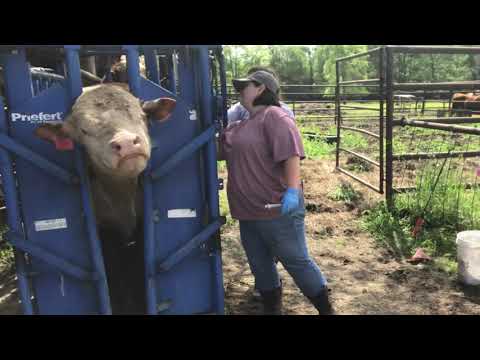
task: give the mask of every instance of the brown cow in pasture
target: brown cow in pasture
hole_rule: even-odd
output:
[[[471,115],[471,111],[480,111],[480,94],[476,93],[455,93],[452,98],[452,114],[459,116],[467,115],[467,116]]]

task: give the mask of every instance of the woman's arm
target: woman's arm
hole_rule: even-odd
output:
[[[300,188],[300,156],[293,156],[285,161],[285,176],[287,184],[287,189],[282,198],[281,209],[281,214],[284,215],[290,213],[299,207],[300,198],[299,200]]]
[[[300,177],[300,157],[298,156],[293,156],[285,161],[284,169],[285,173],[285,177],[287,184],[287,188],[292,188],[299,189],[301,184]]]

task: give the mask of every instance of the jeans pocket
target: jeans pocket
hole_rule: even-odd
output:
[[[303,205],[304,204],[300,204],[295,210],[286,215],[287,216],[293,219],[298,219],[303,220],[305,217],[305,209]]]
[[[282,215],[282,217],[295,219],[296,218],[301,218],[303,219],[305,215],[305,205],[303,197],[303,195],[300,199],[298,206],[293,210],[286,214]]]

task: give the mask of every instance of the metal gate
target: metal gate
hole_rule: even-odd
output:
[[[478,119],[468,117],[479,113],[474,111],[462,111],[454,116],[451,110],[452,94],[456,92],[470,92],[480,89],[480,84],[479,80],[465,81],[455,81],[427,83],[416,83],[412,82],[400,83],[395,81],[396,64],[394,58],[395,54],[437,54],[441,55],[452,54],[464,54],[479,55],[480,47],[470,46],[395,46],[388,45],[373,49],[369,51],[337,59],[336,64],[336,114],[337,134],[336,169],[374,190],[385,195],[385,200],[390,209],[393,205],[395,194],[415,189],[415,186],[399,187],[395,186],[394,181],[398,176],[393,167],[400,161],[429,159],[434,158],[472,157],[477,156],[477,152],[467,151],[460,152],[402,153],[394,149],[395,132],[402,126],[427,128],[439,130],[452,130],[443,124],[461,124],[476,123]],[[372,165],[379,169],[378,186],[345,169],[342,163],[341,153],[346,153]],[[376,78],[360,80],[345,80],[346,76],[345,67],[355,59],[369,57],[370,61],[376,65]],[[376,160],[366,155],[345,147],[345,134],[349,132],[361,133],[378,141],[378,145],[371,153],[377,156]],[[343,101],[352,100],[344,91],[353,88],[368,88],[376,94],[375,102],[379,102],[379,107],[374,108],[346,105]],[[438,91],[437,95],[448,96],[449,106],[447,111],[444,103],[442,110],[436,109],[436,116],[422,116],[427,113],[426,104],[427,91],[430,97]],[[395,109],[395,105],[399,103],[398,97],[415,93],[414,118],[409,118],[410,114],[403,109],[401,105]],[[372,122],[372,116],[358,116],[346,115],[341,111],[346,109],[359,111],[368,110],[378,112],[378,116]],[[378,124],[378,133],[356,126],[349,126],[345,124],[349,120],[358,120],[364,124]],[[455,129],[460,133],[477,133],[476,129]],[[422,104],[420,115],[417,110],[420,100]],[[370,103],[370,99],[359,102]],[[418,97],[419,91],[422,96]]]
[[[336,170],[352,178],[366,186],[382,194],[384,190],[384,120],[385,103],[384,74],[384,48],[376,48],[369,51],[337,59],[336,64],[336,114],[335,118],[337,129]],[[346,76],[345,66],[357,58],[373,57],[373,62],[376,66],[376,77],[371,79],[351,80],[345,80]],[[373,184],[367,180],[347,169],[341,162],[343,154],[347,154],[371,165],[378,169],[377,182]],[[342,136],[346,133],[360,133],[373,141],[375,148],[366,148],[369,154],[361,153],[350,148],[342,143]],[[347,105],[343,103],[352,98],[346,91],[355,89],[369,89],[369,100],[354,100],[361,105]],[[360,115],[344,114],[343,109],[352,113],[363,111],[375,112],[377,115]],[[368,107],[372,104],[379,104],[379,107]],[[371,158],[372,154],[377,156],[375,160]],[[377,128],[373,132],[371,127]]]

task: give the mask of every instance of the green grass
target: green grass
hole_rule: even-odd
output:
[[[446,256],[441,256],[441,257],[434,259],[434,267],[445,272],[450,275],[454,275],[457,273],[458,265],[456,261]]]
[[[417,177],[417,189],[414,193],[398,194],[395,198],[393,209],[389,212],[383,202],[370,210],[363,220],[363,227],[375,236],[375,238],[399,257],[411,257],[417,247],[422,247],[431,255],[438,258],[437,265],[448,272],[453,271],[456,255],[456,247],[455,243],[456,235],[460,231],[476,229],[480,226],[480,209],[478,188],[466,189],[460,184],[457,174],[446,169],[442,170],[441,166],[430,164]],[[419,217],[425,221],[421,231],[414,236],[412,232]]]
[[[333,192],[328,195],[329,198],[335,201],[340,201],[344,202],[348,204],[356,204],[363,199],[363,195],[359,192],[355,190],[351,184],[347,182],[341,182],[336,188]]]
[[[234,224],[236,220],[234,220],[231,216],[226,191],[225,189],[219,192],[220,214],[220,215],[226,217],[226,226],[231,226]]]
[[[13,248],[8,244],[0,246],[0,269],[8,268],[14,265],[14,257]]]
[[[367,212],[366,216],[363,220],[362,227],[374,235],[375,239],[381,243],[385,247],[392,251],[393,254],[399,257],[405,257],[405,253],[410,251],[414,244],[412,244],[413,239],[409,236],[412,226],[410,219],[401,216],[395,211],[389,212],[383,202]]]
[[[310,159],[330,159],[334,158],[335,154],[335,144],[329,144],[322,140],[310,139],[304,137],[303,140],[304,149],[306,157]]]
[[[368,172],[373,170],[373,166],[371,164],[364,160],[360,158],[356,157],[351,157],[347,159],[347,160],[345,168],[351,171]]]
[[[450,150],[461,151],[473,150],[473,144],[478,144],[478,135],[461,135],[457,138],[453,138],[451,133],[430,129],[404,127],[400,129],[396,129],[394,136],[393,144],[394,154],[400,154],[410,152],[447,152]]]
[[[220,172],[226,171],[226,162],[224,161],[217,161],[217,170]]]
[[[367,140],[366,136],[359,133],[348,131],[344,131],[341,135],[341,146],[350,150],[356,151],[367,151],[371,149],[371,147]]]
[[[12,266],[14,262],[14,257],[13,250],[12,246],[8,243],[2,243],[0,246],[0,269],[1,269]],[[7,230],[8,230],[6,225],[1,223],[0,228],[0,239],[3,240],[4,235]]]
[[[304,147],[307,158],[314,159],[332,159],[335,157],[336,145],[335,143],[328,143],[324,140],[307,136],[305,133],[314,133],[321,136],[336,135],[336,127],[332,126],[327,129],[322,131],[317,127],[309,125],[299,126],[300,134],[301,132]],[[347,132],[346,131],[342,133],[341,144],[343,147],[356,151],[366,151],[370,149],[370,146],[365,136],[359,133]]]
[[[412,230],[414,226],[414,218],[402,212],[402,209],[396,208],[390,213],[383,202],[367,212],[363,219],[362,227],[371,233],[379,243],[389,250],[395,257],[404,259],[411,257],[414,253],[416,248],[421,247],[425,249],[427,253],[434,256],[434,267],[449,274],[455,274],[457,269],[455,243],[456,231],[451,227],[447,225],[437,228],[426,227],[419,237],[412,237]]]
[[[332,159],[335,155],[335,144],[329,144],[322,139],[314,138],[307,136],[306,133],[311,133],[316,134],[321,136],[334,134],[331,129],[326,133],[320,130],[319,127],[306,124],[299,124],[299,130],[302,137],[305,153],[307,158],[312,159]]]

